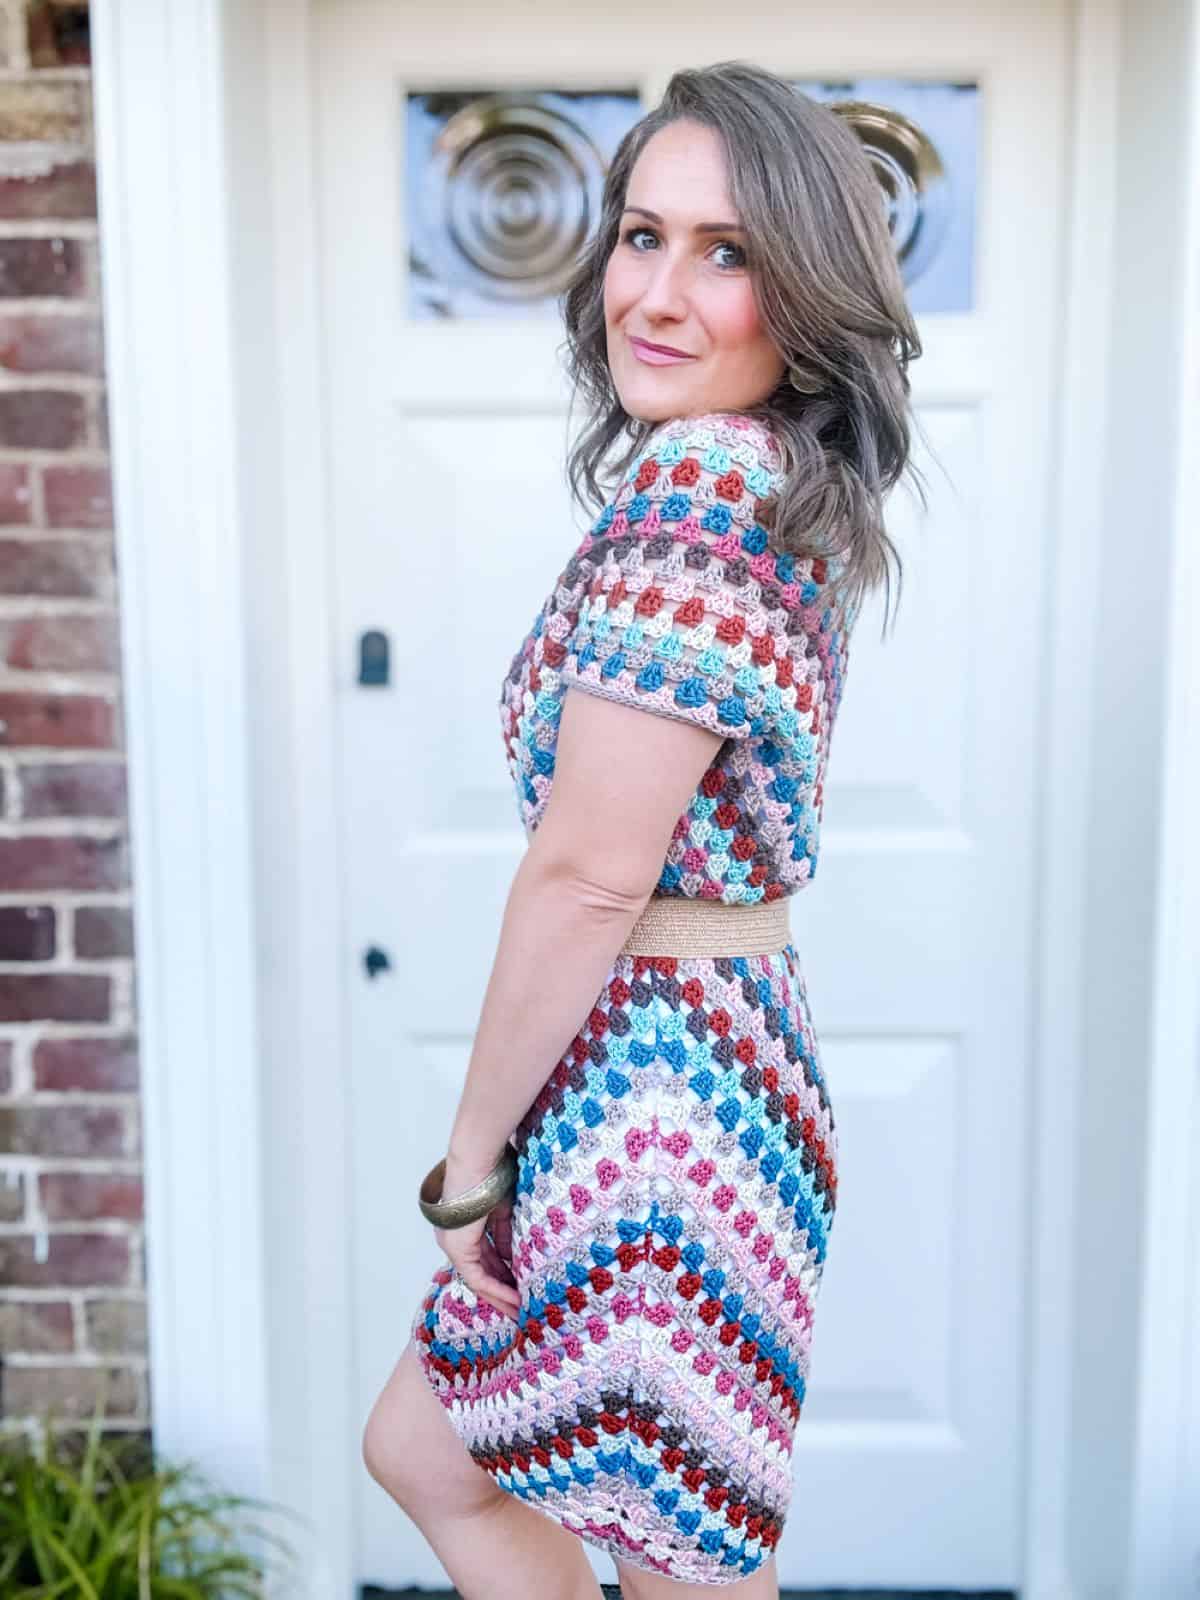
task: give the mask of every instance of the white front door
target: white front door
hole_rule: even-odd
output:
[[[775,3],[495,6],[326,0],[317,18],[319,161],[330,480],[329,561],[338,644],[346,962],[355,964],[344,1056],[352,1142],[352,1306],[361,1416],[389,1371],[440,1256],[414,1202],[417,1182],[443,1150],[495,946],[505,893],[522,849],[495,701],[512,652],[586,523],[564,488],[565,396],[555,353],[562,331],[539,287],[586,223],[604,143],[656,99],[673,68],[739,56],[804,82],[839,80],[853,97],[886,99],[891,80],[936,86],[978,119],[926,130],[957,145],[957,164],[917,227],[897,209],[915,260],[943,228],[941,255],[912,287],[926,353],[913,369],[931,508],[894,498],[889,522],[906,564],[897,631],[880,640],[881,603],[864,609],[854,638],[827,788],[821,870],[791,909],[840,1135],[839,1205],[817,1317],[810,1382],[795,1447],[796,1496],[777,1560],[784,1585],[1019,1588],[1031,1169],[1028,1135],[1038,1104],[1030,1056],[1043,591],[1053,554],[1051,412],[1064,189],[1066,6],[848,4],[837,8]],[[381,1585],[438,1584],[443,1574],[421,1540],[363,1472],[357,1499],[358,1577]],[[499,89],[522,91],[544,119],[471,129],[457,111]],[[435,133],[456,165],[430,172]]]

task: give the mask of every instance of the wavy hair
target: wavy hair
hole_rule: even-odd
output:
[[[843,116],[803,94],[785,79],[750,62],[733,60],[673,73],[660,103],[626,132],[605,177],[600,219],[559,298],[573,401],[582,396],[588,417],[568,455],[567,472],[574,499],[590,512],[613,492],[597,476],[604,458],[618,440],[627,442],[615,471],[619,479],[658,424],[629,416],[620,403],[609,368],[603,295],[605,268],[617,240],[630,173],[651,136],[675,120],[689,119],[714,129],[723,141],[730,192],[747,239],[747,261],[759,317],[788,367],[774,391],[744,413],[764,419],[784,454],[784,481],[759,511],[779,550],[828,559],[834,599],[856,612],[864,595],[882,583],[890,589],[890,561],[900,584],[903,563],[883,524],[883,502],[903,473],[910,473],[925,506],[921,475],[910,458],[913,422],[907,366],[922,353],[884,213],[882,189],[858,137]]]

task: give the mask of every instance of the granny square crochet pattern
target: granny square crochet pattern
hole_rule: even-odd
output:
[[[510,1138],[519,1159],[513,1215],[513,1268],[522,1304],[515,1320],[477,1299],[443,1257],[411,1321],[424,1374],[473,1458],[505,1490],[598,1548],[645,1569],[698,1584],[731,1584],[758,1569],[779,1543],[793,1495],[792,1442],[807,1387],[814,1315],[837,1198],[837,1133],[799,960],[791,943],[769,956],[618,955],[578,1033]],[[656,892],[747,903],[796,893],[815,874],[823,783],[853,623],[828,602],[826,564],[773,551],[756,509],[780,479],[779,451],[764,422],[734,413],[713,413],[660,424],[556,582],[512,661],[499,696],[504,745],[526,833],[535,831],[553,784],[557,728],[568,688],[703,724],[724,740],[675,829]]]
[[[758,503],[778,485],[781,468],[776,444],[761,420],[719,413],[660,424],[568,564],[509,668],[501,696],[502,730],[525,831],[536,829],[552,784],[557,733],[564,692],[569,686],[708,727],[726,740],[676,829],[656,893],[748,903],[794,893],[815,875],[826,763],[846,666],[850,626],[826,601],[827,562],[774,552],[756,516]]]

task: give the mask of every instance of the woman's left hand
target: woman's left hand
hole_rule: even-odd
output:
[[[459,1227],[434,1229],[436,1239],[463,1281],[476,1295],[514,1320],[518,1318],[521,1302],[511,1264],[512,1196],[500,1201],[487,1216]],[[487,1169],[471,1170],[447,1155],[442,1194],[451,1198],[475,1186],[486,1176]]]

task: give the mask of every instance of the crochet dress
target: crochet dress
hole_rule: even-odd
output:
[[[791,944],[773,955],[690,958],[619,955],[571,1045],[510,1138],[520,1158],[513,1217],[513,1268],[522,1301],[517,1321],[477,1299],[444,1258],[411,1323],[421,1367],[472,1457],[500,1486],[591,1544],[636,1566],[692,1583],[726,1585],[752,1574],[778,1545],[792,1496],[791,1448],[808,1378],[814,1312],[836,1203],[838,1142],[798,955]],[[765,423],[736,413],[713,413],[659,424],[561,574],[512,661],[499,698],[505,747],[525,830],[535,830],[553,784],[557,727],[567,686],[710,727],[726,738],[675,828],[656,893],[748,903],[793,894],[815,875],[824,773],[847,660],[849,622],[825,600],[826,564],[773,552],[755,512],[781,478],[781,456]]]

